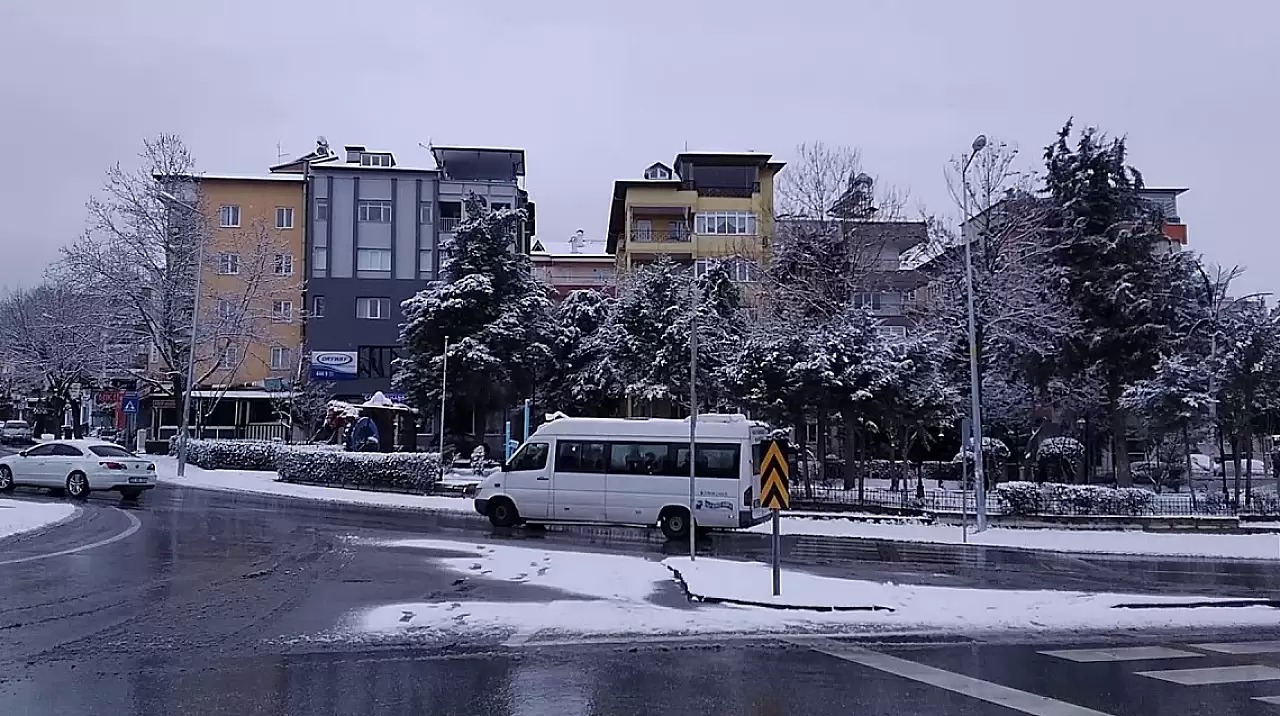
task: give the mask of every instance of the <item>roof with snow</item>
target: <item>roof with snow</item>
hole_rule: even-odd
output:
[[[642,438],[689,441],[690,419],[634,418],[586,418],[564,417],[545,423],[536,430],[529,440],[542,436],[598,437],[610,439],[625,438]],[[702,440],[751,439],[754,423],[741,414],[698,414],[697,437]]]

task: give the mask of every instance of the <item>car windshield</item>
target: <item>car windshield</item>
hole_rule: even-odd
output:
[[[134,454],[118,446],[112,445],[94,445],[89,447],[89,450],[99,457],[135,457]]]

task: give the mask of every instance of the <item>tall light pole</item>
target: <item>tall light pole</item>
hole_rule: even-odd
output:
[[[179,419],[177,477],[184,477],[187,454],[189,417],[195,370],[195,356],[197,341],[197,331],[204,258],[204,238],[202,234],[198,240],[197,257],[194,269],[195,273],[195,281],[190,332],[190,337],[181,414]],[[158,193],[162,199],[190,212],[195,218],[200,216],[199,209],[167,192],[162,191]]]
[[[697,264],[695,258],[692,286],[690,323],[690,419],[689,444],[689,519],[688,523],[690,559],[692,563],[696,558],[696,534],[694,517],[696,504],[696,435],[698,408],[696,388],[697,370],[697,315],[699,290],[697,272]]]
[[[974,453],[975,504],[976,512],[976,532],[984,531],[987,525],[985,480],[980,399],[980,381],[976,324],[971,241],[964,234],[969,218],[967,171],[976,154],[987,145],[986,135],[979,135],[972,141],[971,152],[966,156],[962,170],[962,213],[961,238],[964,244],[965,255],[971,399],[972,444]]]

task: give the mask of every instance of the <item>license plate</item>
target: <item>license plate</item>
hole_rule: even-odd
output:
[[[144,477],[132,477],[128,479],[130,484],[144,484],[148,482],[148,478]]]

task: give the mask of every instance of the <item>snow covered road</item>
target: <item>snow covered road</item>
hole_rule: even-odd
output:
[[[505,632],[510,645],[532,640],[609,635],[926,631],[971,632],[1234,625],[1280,625],[1280,611],[1269,607],[1124,609],[1119,604],[1214,601],[1198,597],[1146,597],[1101,593],[923,587],[821,577],[784,570],[782,599],[772,598],[767,564],[700,558],[691,566],[686,558],[670,558],[662,562],[633,556],[555,551],[482,542],[455,542],[431,539],[384,542],[388,548],[423,550],[423,557],[458,574],[460,580],[494,580],[528,586],[542,598],[520,601],[469,601],[458,599],[388,604],[352,615],[345,629],[351,634],[443,635]],[[678,571],[692,593],[788,606],[888,607],[883,611],[814,611],[689,602],[674,579]]]
[[[75,514],[77,508],[72,504],[58,503],[34,502],[0,498],[0,539],[37,529],[69,518]]]

